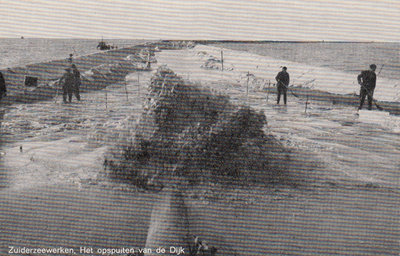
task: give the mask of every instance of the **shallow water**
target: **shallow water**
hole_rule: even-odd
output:
[[[326,67],[341,71],[358,74],[360,70],[368,69],[369,65],[373,63],[378,65],[377,73],[379,73],[384,63],[380,76],[391,79],[400,80],[400,43],[330,43],[328,42],[324,43],[320,42],[312,43],[292,43],[278,42],[276,43],[248,43],[250,44],[232,43],[216,44],[215,46],[225,47],[236,50],[246,51],[264,56],[270,56],[278,59],[292,61],[306,64],[314,66]]]
[[[100,40],[78,39],[52,39],[30,38],[23,39],[7,38],[2,38],[0,41],[0,53],[1,57],[0,64],[0,69],[24,66],[30,64],[45,62],[52,60],[65,59],[69,57],[69,54],[73,54],[75,57],[100,52],[100,50],[96,49],[97,45]],[[120,48],[132,46],[145,42],[144,40],[130,40],[114,39],[112,40],[105,40],[108,44],[116,46]]]

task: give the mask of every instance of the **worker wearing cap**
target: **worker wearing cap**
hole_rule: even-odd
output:
[[[283,67],[281,72],[278,73],[275,79],[276,79],[277,83],[277,104],[281,103],[280,102],[280,99],[282,93],[283,95],[284,103],[286,106],[287,102],[287,90],[289,85],[290,79],[289,73],[287,71],[287,67]]]
[[[368,96],[368,109],[371,110],[372,108],[373,94],[375,89],[376,83],[376,73],[375,75],[376,66],[375,64],[371,64],[369,70],[362,71],[361,74],[358,75],[357,79],[359,84],[361,85],[360,90],[360,104],[358,110],[362,109],[366,96]]]

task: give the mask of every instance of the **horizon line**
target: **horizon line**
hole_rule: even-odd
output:
[[[67,38],[41,37],[26,37],[23,36],[19,37],[0,37],[0,39],[22,39],[20,40],[29,39],[40,39],[63,40],[131,40],[154,41],[185,41],[189,42],[190,41],[198,43],[400,43],[400,41],[377,41],[373,40],[369,41],[345,40],[271,40],[267,39],[253,40],[227,39],[148,39],[140,38],[142,39],[134,38],[103,38],[99,39],[95,38],[73,38],[75,37]]]

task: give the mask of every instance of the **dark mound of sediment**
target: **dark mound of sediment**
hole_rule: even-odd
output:
[[[282,169],[281,165],[287,157],[285,150],[272,136],[265,133],[266,118],[263,113],[259,113],[247,106],[240,106],[232,104],[227,96],[221,95],[197,85],[188,83],[178,76],[171,70],[162,66],[153,77],[149,89],[149,99],[138,123],[131,134],[125,134],[119,144],[109,152],[105,159],[105,165],[107,173],[111,177],[138,185],[145,186],[150,182],[160,183],[173,182],[183,179],[190,182],[195,182],[200,180],[229,181],[235,180],[256,181],[273,181],[280,176]]]

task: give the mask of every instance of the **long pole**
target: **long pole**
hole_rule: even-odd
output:
[[[308,96],[308,93],[306,97],[305,108],[305,113],[307,113],[307,109],[309,101],[308,103],[309,94]]]
[[[371,91],[362,84],[360,84],[362,88],[363,88],[368,92],[366,93],[372,97],[372,98],[372,100],[374,104],[377,108],[377,109],[383,111],[381,110],[385,110],[379,105],[378,105],[376,101],[372,96],[372,95]],[[377,75],[378,76],[379,76],[385,64],[383,64],[380,69],[380,70]]]
[[[379,72],[378,72],[377,76],[379,76],[385,64],[382,64],[382,65]]]
[[[299,98],[299,96],[294,93],[292,89],[291,90],[289,86],[285,86],[291,93],[291,94],[297,98]],[[314,70],[315,69],[311,69],[306,72],[303,72],[298,78],[297,76],[297,80],[299,79],[306,74]],[[294,79],[292,82],[292,86],[294,86]]]
[[[377,109],[383,111],[381,110],[385,110],[380,106],[379,106],[374,98],[372,98],[372,100],[374,104],[377,108]],[[366,93],[372,97],[372,94],[370,90],[363,85],[361,83],[361,87],[362,87],[368,92]]]
[[[299,98],[299,96],[294,93],[292,89],[288,86],[284,84],[281,82],[280,82],[279,78],[277,82],[281,84],[287,89],[291,92],[291,94],[297,98]]]
[[[126,98],[127,102],[128,100],[128,96],[127,83],[126,78],[125,80],[125,86]]]

